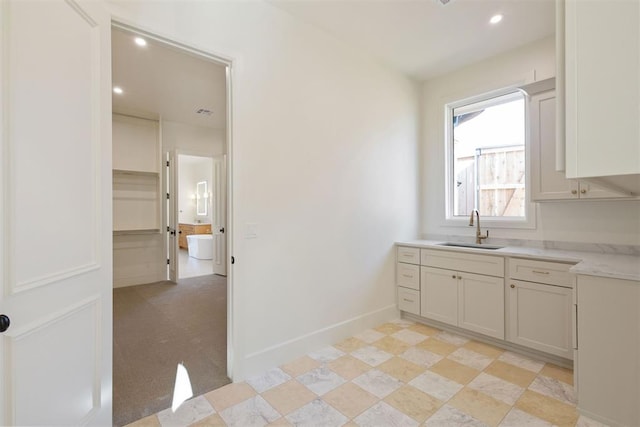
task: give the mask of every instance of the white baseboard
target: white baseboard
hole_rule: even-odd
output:
[[[400,317],[396,304],[388,306],[324,328],[247,355],[244,359],[242,366],[235,366],[233,382],[238,382],[265,372],[276,367],[292,361],[310,352],[339,342],[363,331]]]

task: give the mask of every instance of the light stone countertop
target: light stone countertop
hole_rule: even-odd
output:
[[[538,247],[505,245],[501,248],[493,250],[461,247],[441,246],[446,240],[411,240],[395,242],[397,246],[410,246],[429,249],[435,249],[486,255],[497,255],[505,257],[514,257],[576,264],[569,270],[576,274],[636,281],[640,281],[640,255],[634,253],[630,254],[611,253],[591,251],[571,250]],[[486,245],[493,245],[493,242]]]

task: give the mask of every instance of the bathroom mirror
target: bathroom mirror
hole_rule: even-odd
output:
[[[197,183],[196,190],[196,215],[207,215],[208,196],[207,181],[202,181]]]

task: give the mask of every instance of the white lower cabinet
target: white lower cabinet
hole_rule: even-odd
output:
[[[513,280],[509,280],[508,294],[509,298],[508,340],[514,343],[573,360],[572,335],[572,321],[571,317],[572,309],[572,289],[557,286]]]
[[[457,273],[453,271],[443,269],[427,267],[421,267],[421,316],[452,325],[457,326],[458,314],[458,296]]]
[[[460,273],[458,277],[458,326],[476,332],[500,339],[504,339],[505,335],[504,320],[504,279],[496,277],[467,273]]]
[[[444,266],[457,265],[462,269],[494,273],[503,276],[504,269],[503,258],[499,257],[441,251],[423,250],[422,259],[431,266],[421,266],[421,315],[427,318],[487,335],[495,338],[504,339],[504,277],[497,277],[465,271],[452,270],[438,267]]]
[[[569,271],[572,264],[446,250],[399,247],[396,268],[396,280],[399,310],[449,325],[570,360],[574,359],[574,346],[575,331],[573,291],[576,277]]]
[[[627,280],[579,275],[577,281],[577,354],[579,361],[573,373],[578,377],[577,388],[578,411],[609,426],[640,426],[640,282]]]
[[[514,343],[568,359],[573,359],[573,335],[574,328],[573,315],[573,289],[576,277],[568,271],[572,264],[514,258],[508,260],[509,270],[509,278],[506,290],[508,297],[508,321],[507,340]]]

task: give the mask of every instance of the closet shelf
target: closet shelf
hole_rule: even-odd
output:
[[[116,175],[130,175],[141,176],[156,177],[160,176],[158,172],[153,172],[143,171],[133,170],[113,169],[113,174]]]
[[[160,229],[123,229],[121,230],[114,230],[113,233],[114,236],[121,235],[139,235],[158,234],[160,233]]]

